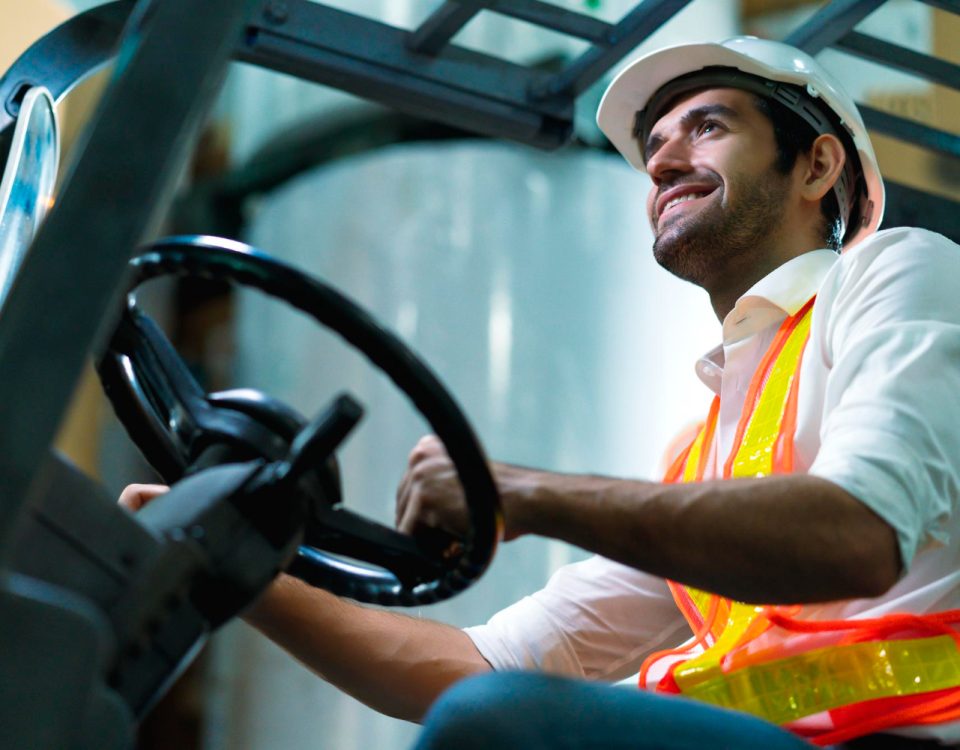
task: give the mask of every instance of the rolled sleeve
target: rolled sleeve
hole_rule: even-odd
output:
[[[484,625],[464,629],[484,657],[496,670],[519,669],[611,681],[623,679],[636,672],[647,653],[681,641],[689,632],[663,580],[601,557],[562,567],[554,574],[544,589],[497,613]]]
[[[905,572],[920,548],[932,543],[946,543],[956,531],[949,522],[960,501],[960,308],[956,285],[960,275],[960,260],[955,247],[931,241],[929,247],[921,246],[934,235],[922,233],[920,243],[901,243],[885,248],[882,264],[874,257],[857,258],[824,296],[826,304],[836,308],[825,334],[825,355],[830,360],[819,452],[809,472],[833,481],[862,501],[895,529]]]

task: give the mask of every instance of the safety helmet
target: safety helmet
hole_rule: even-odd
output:
[[[646,171],[642,146],[651,127],[669,100],[686,90],[707,86],[744,88],[774,99],[804,119],[819,133],[830,132],[839,136],[847,153],[847,165],[835,188],[844,223],[843,242],[845,250],[876,230],[882,218],[884,203],[884,189],[876,159],[866,128],[854,101],[831,75],[806,53],[783,43],[741,35],[718,43],[691,44],[669,47],[641,57],[622,70],[609,85],[598,108],[597,122],[601,130],[630,164],[640,171]],[[854,222],[847,224],[848,215]]]

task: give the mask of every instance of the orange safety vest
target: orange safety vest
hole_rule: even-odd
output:
[[[921,615],[892,614],[877,618],[829,621],[801,618],[801,606],[749,605],[669,581],[675,601],[695,635],[690,645],[651,654],[640,671],[640,687],[645,689],[650,668],[665,657],[675,660],[656,689],[743,711],[791,729],[819,745],[829,745],[897,726],[940,723],[960,718],[960,631],[960,610]],[[793,442],[796,425],[799,364],[809,335],[813,299],[784,321],[752,378],[729,457],[723,468],[723,478],[754,477],[793,472]],[[720,410],[717,396],[697,436],[667,471],[665,482],[696,481],[703,479]],[[828,711],[828,728],[800,720]],[[703,652],[690,655],[698,644]]]

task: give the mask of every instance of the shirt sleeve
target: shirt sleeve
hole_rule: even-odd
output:
[[[663,580],[601,557],[596,556],[585,561],[565,566],[557,571],[542,590],[497,613],[484,625],[464,629],[485,659],[497,670],[522,669],[600,680],[617,681],[634,674],[648,653],[675,644],[688,635],[689,631]]]
[[[952,532],[948,520],[957,513],[960,496],[960,248],[939,235],[916,229],[889,231],[884,242],[850,250],[840,270],[822,289],[816,305],[825,305],[820,319],[822,351],[828,370],[820,450],[809,472],[835,482],[866,504],[896,530],[904,572],[909,567],[917,551],[928,544],[946,542]]]

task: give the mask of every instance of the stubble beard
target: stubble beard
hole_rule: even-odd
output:
[[[721,186],[719,196],[710,195],[714,201],[691,216],[678,216],[658,233],[653,246],[654,256],[659,265],[678,277],[709,290],[716,280],[759,254],[775,235],[782,217],[782,209],[789,189],[786,177],[774,171],[764,179],[748,181],[742,179],[732,182],[733,194],[739,196],[734,205],[727,204],[727,191]]]

